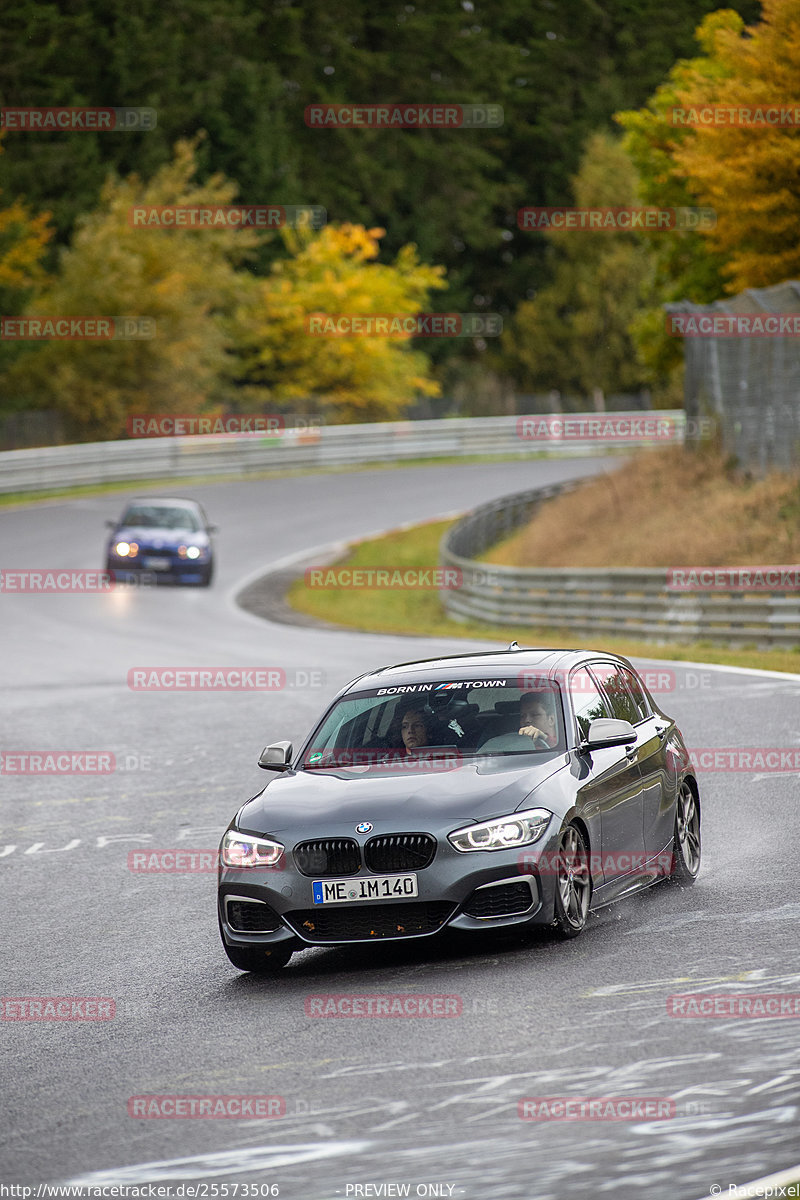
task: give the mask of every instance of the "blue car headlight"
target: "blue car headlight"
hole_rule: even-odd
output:
[[[448,835],[448,839],[455,849],[462,852],[488,850],[499,850],[527,845],[537,841],[543,835],[554,815],[546,809],[537,808],[523,812],[515,813],[483,823],[472,825],[452,832]]]

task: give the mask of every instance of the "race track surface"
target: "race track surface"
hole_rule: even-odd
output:
[[[674,993],[799,993],[797,872],[800,823],[797,773],[701,772],[705,864],[694,890],[661,886],[595,914],[577,941],[442,942],[302,952],[275,981],[242,975],[229,964],[218,941],[214,874],[141,874],[128,869],[128,852],[139,847],[213,849],[235,809],[269,778],[255,766],[263,744],[281,737],[299,740],[332,692],[358,673],[384,663],[456,652],[464,643],[274,625],[240,611],[232,598],[256,570],[306,549],[466,508],[502,494],[611,467],[615,461],[580,459],[364,471],[175,489],[201,501],[218,526],[218,576],[212,589],[144,589],[89,596],[2,595],[2,750],[104,750],[125,767],[108,776],[0,776],[0,883],[3,915],[2,994],[7,997],[112,997],[117,1007],[113,1021],[0,1021],[3,1073],[0,1101],[0,1180],[7,1184],[64,1183],[208,1183],[278,1185],[280,1197],[304,1200],[400,1193],[365,1186],[408,1185],[407,1194],[494,1200],[507,1197],[689,1200],[800,1161],[798,1020],[670,1018],[665,1002]],[[661,705],[678,719],[690,747],[799,747],[800,680],[685,666],[675,668]],[[0,514],[0,566],[39,568],[101,567],[104,518],[117,515],[123,498],[100,496],[8,510]],[[280,666],[296,686],[273,692],[135,692],[126,685],[129,669],[150,666]],[[454,1019],[316,1019],[305,1015],[304,999],[327,993],[442,993],[461,997],[462,1014]],[[675,1100],[675,1116],[665,1120],[536,1122],[517,1116],[521,1097],[656,1096]],[[144,1119],[128,1116],[128,1098],[149,1094],[283,1096],[286,1114],[279,1119]]]

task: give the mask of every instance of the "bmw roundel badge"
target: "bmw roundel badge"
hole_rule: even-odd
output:
[[[361,834],[365,834],[370,832],[373,828],[372,824],[368,822],[360,822],[355,828],[356,832]]]

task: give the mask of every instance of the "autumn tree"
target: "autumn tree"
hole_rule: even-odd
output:
[[[703,55],[678,63],[643,111],[618,116],[628,131],[627,146],[640,171],[649,201],[690,203],[713,207],[717,224],[683,246],[691,251],[681,259],[679,242],[675,242],[676,257],[662,264],[674,285],[665,299],[688,298],[701,303],[716,299],[725,291],[733,293],[782,281],[800,274],[800,130],[795,123],[696,122],[690,114],[704,109],[761,110],[797,110],[797,82],[800,77],[800,0],[764,0],[762,21],[747,28],[738,13],[726,10],[709,14],[696,32]]]
[[[310,402],[331,421],[341,423],[395,419],[418,395],[437,395],[439,387],[428,377],[428,356],[410,345],[410,336],[329,336],[314,332],[309,318],[316,315],[414,315],[426,309],[432,290],[445,287],[443,268],[420,263],[415,246],[404,245],[390,264],[377,261],[383,229],[346,224],[340,227],[327,227],[318,232],[288,229],[283,234],[287,257],[274,263],[267,278],[256,283],[237,312],[238,348],[244,367],[240,382],[246,384],[250,404]]]
[[[63,413],[73,434],[105,440],[123,435],[129,413],[197,413],[222,399],[230,365],[230,345],[224,319],[240,300],[243,281],[252,277],[235,269],[255,247],[258,235],[250,229],[135,227],[129,217],[134,206],[192,205],[203,206],[229,204],[236,186],[217,175],[201,185],[195,183],[195,146],[185,141],[178,144],[174,159],[147,183],[134,176],[122,181],[111,176],[104,187],[99,207],[81,220],[71,246],[61,253],[58,272],[28,308],[26,315],[144,317],[154,322],[154,337],[143,340],[53,341],[36,344],[6,372],[5,388],[27,398],[32,407],[48,407]]]
[[[19,314],[38,287],[42,286],[45,278],[41,260],[52,234],[48,214],[32,215],[22,200],[16,199],[4,207],[0,207],[0,314],[10,316]],[[0,340],[0,376],[19,355],[21,347],[17,343]],[[13,411],[22,407],[24,402],[12,391],[0,386],[0,413]],[[4,148],[0,141],[0,154]]]
[[[650,382],[650,375],[638,357],[629,331],[632,323],[653,294],[653,255],[636,232],[591,231],[552,228],[545,233],[528,235],[547,237],[553,281],[519,307],[505,345],[507,359],[513,362],[522,386],[576,392],[587,397],[595,387],[607,391],[633,391]],[[580,208],[627,206],[636,203],[636,174],[618,139],[599,132],[589,139],[573,187],[575,205]]]

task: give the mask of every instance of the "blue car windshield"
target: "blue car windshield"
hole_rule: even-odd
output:
[[[539,755],[564,750],[564,721],[560,687],[552,679],[530,677],[519,687],[520,679],[428,682],[347,694],[330,709],[307,744],[301,766],[308,769],[347,767],[366,769],[372,766],[433,768],[455,766],[462,757]]]
[[[201,531],[202,526],[194,510],[186,508],[161,505],[132,505],[124,513],[120,522],[120,526],[131,526],[197,532]]]

